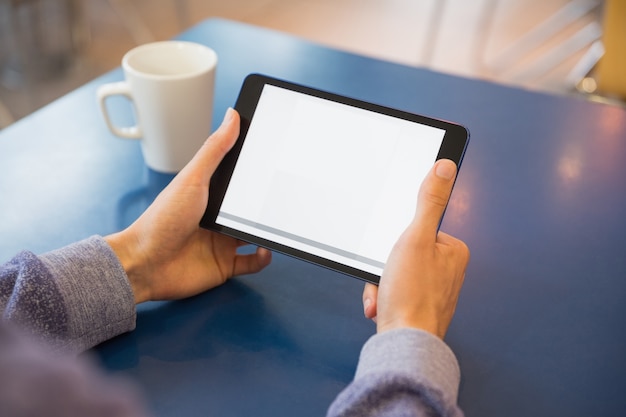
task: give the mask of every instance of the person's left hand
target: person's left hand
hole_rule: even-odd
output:
[[[234,144],[239,134],[239,116],[235,110],[229,109],[219,129],[209,137],[197,154],[163,191],[137,221],[121,232],[104,237],[117,255],[126,271],[134,293],[136,303],[151,300],[179,299],[195,295],[222,284],[231,276],[258,272],[271,262],[271,251],[258,247],[255,253],[246,255],[236,253],[244,243],[233,238],[203,229],[198,225],[207,205],[210,179],[219,163]]]

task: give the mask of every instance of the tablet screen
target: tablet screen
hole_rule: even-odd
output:
[[[217,226],[279,245],[277,249],[288,248],[311,256],[304,256],[308,260],[324,259],[324,266],[342,265],[342,272],[364,271],[360,278],[380,277],[391,249],[414,215],[418,190],[424,178],[438,157],[446,133],[445,129],[271,84],[263,84],[254,112],[214,220]]]

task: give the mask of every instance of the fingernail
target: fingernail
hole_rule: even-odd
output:
[[[228,107],[225,115],[222,124],[226,124],[230,122],[233,118],[234,114],[234,109],[230,107]]]
[[[370,298],[366,298],[363,302],[364,308],[364,313],[367,317],[367,312],[368,308],[371,304],[371,302],[372,302]]]
[[[435,170],[435,174],[440,178],[446,180],[450,180],[455,177],[456,171],[456,165],[452,160],[443,159],[438,161]]]

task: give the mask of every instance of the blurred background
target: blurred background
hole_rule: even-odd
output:
[[[577,95],[587,99],[609,100],[622,105],[624,96],[626,41],[626,0],[227,0],[0,0],[0,128],[5,127],[90,80],[118,66],[124,53],[136,45],[169,38],[206,18],[221,17],[285,32],[325,45],[407,65],[425,67],[447,73],[557,94]]]

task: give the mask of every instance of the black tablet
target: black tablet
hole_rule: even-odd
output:
[[[423,179],[437,159],[448,158],[460,165],[469,139],[469,131],[460,125],[369,103],[254,73],[245,79],[235,106],[241,117],[241,132],[236,144],[219,166],[211,181],[209,204],[200,226],[374,283],[378,282],[388,256],[396,240],[413,218],[418,190]]]

